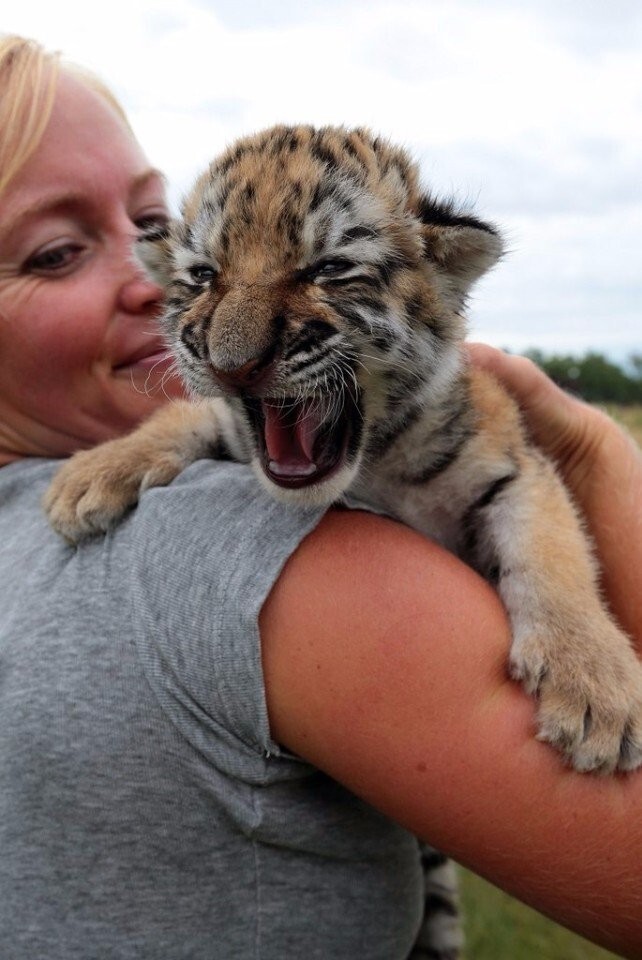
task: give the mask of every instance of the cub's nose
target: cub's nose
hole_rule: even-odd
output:
[[[225,370],[213,368],[213,371],[217,379],[227,386],[237,388],[245,388],[254,385],[260,380],[262,371],[260,362],[256,360],[251,360],[240,367],[230,370]]]
[[[217,380],[224,386],[234,389],[256,389],[267,381],[271,374],[273,369],[276,350],[272,348],[263,354],[253,358],[238,367],[229,369],[213,366],[212,370]]]

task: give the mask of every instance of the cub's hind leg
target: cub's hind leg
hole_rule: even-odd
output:
[[[510,656],[511,673],[539,698],[538,720],[539,737],[560,749],[577,770],[606,772],[634,769],[642,763],[642,667],[627,636],[619,629],[600,598],[596,570],[589,545],[568,494],[547,459],[525,446],[513,458],[514,466],[496,479],[468,510],[466,522],[473,560],[485,575],[495,580],[512,622],[513,638]]]
[[[463,930],[459,907],[458,883],[455,864],[435,849],[422,843],[420,847],[425,889],[424,914],[422,923],[413,950],[407,960],[459,960],[464,942]]]

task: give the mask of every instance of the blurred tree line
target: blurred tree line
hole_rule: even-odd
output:
[[[582,356],[560,355],[549,355],[537,349],[525,350],[525,354],[546,372],[560,386],[590,402],[624,404],[642,404],[642,354],[632,354],[623,366],[618,365],[600,353],[589,352]]]

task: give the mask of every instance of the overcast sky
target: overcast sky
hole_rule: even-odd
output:
[[[13,0],[4,0],[0,30],[27,34],[100,73],[119,95],[151,160],[166,172],[176,204],[196,173],[235,136],[278,122],[365,124],[409,147],[421,165],[424,182],[438,193],[454,195],[503,228],[511,252],[493,274],[478,285],[470,310],[472,335],[516,350],[535,345],[550,351],[600,349],[620,359],[642,346],[642,0],[395,0],[107,0],[103,3],[71,0]]]

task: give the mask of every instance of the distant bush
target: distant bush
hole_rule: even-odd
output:
[[[537,349],[530,349],[525,354],[546,372],[560,386],[590,402],[600,403],[635,404],[642,404],[642,355],[633,355],[629,357],[625,366],[619,366],[600,353],[589,352],[582,356],[560,355],[548,355]]]

